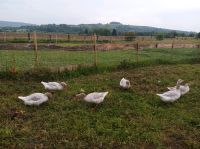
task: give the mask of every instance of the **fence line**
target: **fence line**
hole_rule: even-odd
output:
[[[98,36],[95,34],[91,36],[85,36],[66,34],[46,34],[38,33],[34,32],[33,34],[31,33],[17,33],[14,35],[13,33],[3,32],[5,33],[0,33],[0,41],[1,39],[5,42],[11,38],[16,39],[20,38],[21,39],[23,38],[28,40],[29,41],[33,41],[33,47],[32,51],[33,53],[32,55],[34,60],[34,66],[37,67],[43,63],[47,63],[51,65],[57,65],[57,63],[64,63],[61,65],[69,65],[73,70],[73,65],[79,65],[79,63],[84,63],[86,58],[88,60],[87,64],[91,65],[98,66],[100,65],[101,61],[106,61],[106,58],[102,60],[103,59],[99,59],[99,51],[107,51],[104,49],[102,50],[98,47],[102,46],[104,48],[114,45],[115,50],[117,45],[122,49],[126,48],[130,49],[134,49],[134,61],[138,62],[141,61],[140,50],[146,47],[148,48],[149,44],[154,48],[163,48],[162,45],[166,43],[161,43],[160,41],[156,41],[152,42],[151,40],[147,41],[143,40],[141,41],[137,40],[133,42],[116,44],[112,41],[119,40],[126,38],[122,36]],[[61,62],[59,61],[58,60],[61,54],[62,57],[62,53],[57,55],[56,60],[58,61],[52,61],[52,59],[56,55],[52,55],[51,54],[52,58],[47,59],[43,57],[46,61],[43,62],[43,61],[39,59],[39,55],[41,58],[41,53],[42,52],[38,53],[38,50],[40,50],[40,45],[38,45],[38,40],[43,39],[45,38],[51,41],[55,39],[57,45],[60,39],[63,38],[67,40],[65,41],[74,41],[76,37],[77,38],[84,42],[83,46],[86,45],[85,41],[91,41],[91,45],[89,46],[90,50],[91,51],[86,51],[82,50],[81,52],[77,50],[78,51],[70,51],[69,48],[67,52],[67,49],[65,54],[69,54],[69,55],[65,57],[69,58],[69,60],[63,58]],[[6,64],[6,69],[14,73],[17,71],[17,64],[20,60],[15,53],[14,53],[12,57],[8,56],[9,60],[2,64],[0,59],[0,72],[2,67],[3,69],[3,64]],[[169,44],[164,46],[166,46],[170,49],[174,49],[181,45],[174,40]],[[195,48],[200,48],[200,42],[198,39],[192,46]],[[103,40],[107,40],[111,42],[107,44],[97,44],[98,42],[96,41],[100,41]],[[78,61],[76,57],[79,57],[79,61],[82,60],[82,62],[76,62]],[[122,57],[123,60],[124,58],[119,53],[118,57]],[[62,66],[58,66],[60,72],[61,70]],[[102,52],[101,55],[102,57],[106,55]],[[109,56],[114,57],[114,52]],[[5,49],[1,46],[0,51]],[[112,60],[111,58],[108,58],[108,62]],[[75,57],[75,60],[72,60],[72,57]],[[21,61],[25,61],[22,57]],[[70,64],[66,63],[68,60]],[[16,42],[14,46],[17,46]],[[9,68],[9,64],[12,65]],[[127,59],[126,54],[125,59]],[[4,45],[5,44],[0,44],[0,45]],[[8,61],[10,63],[8,64],[7,63]],[[81,45],[79,48],[81,49]],[[98,51],[98,55],[97,57],[97,53]],[[22,65],[26,65],[26,62],[25,64]],[[9,69],[7,69],[8,66]],[[8,53],[9,55],[9,50]],[[77,54],[72,54],[75,53]]]
[[[86,43],[86,42],[93,43],[93,35],[86,35],[70,34],[66,34],[46,33],[37,33],[37,37],[38,43],[42,42],[43,43],[55,43],[57,44],[63,42],[69,42],[74,41]],[[174,45],[179,43],[182,44],[182,43],[187,44],[185,43],[192,44],[199,44],[199,40],[194,38],[186,37],[181,37],[173,39],[166,39],[159,41],[154,38],[156,37],[146,36],[142,37],[137,35],[133,41],[138,42],[140,42],[148,44],[155,44],[155,47],[157,47],[156,44],[157,42],[162,43],[172,43],[174,44],[170,47],[174,49]],[[0,43],[4,42],[5,43],[10,43],[8,42],[15,43],[29,43],[34,42],[34,31],[33,33],[27,32],[28,33],[8,32],[0,32]],[[96,39],[97,43],[101,42],[112,43],[128,41],[126,37],[127,36],[101,36],[97,35]]]
[[[64,34],[46,33],[37,33],[37,37],[39,41],[40,40],[43,39],[52,41],[53,40],[65,40],[69,42],[72,41],[93,41],[93,35],[87,35],[69,34]],[[25,33],[7,32],[0,32],[0,40],[5,41],[5,39],[12,40],[16,39],[27,40],[29,41],[34,39],[34,32],[32,33]],[[106,40],[113,42],[111,41],[121,41],[125,40],[125,37],[123,36],[97,36],[97,41],[101,41]]]

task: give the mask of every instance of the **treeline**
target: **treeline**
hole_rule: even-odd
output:
[[[192,32],[188,32],[172,30],[158,28],[142,26],[124,25],[118,22],[112,22],[109,24],[91,24],[71,25],[62,24],[58,25],[54,24],[32,26],[12,27],[5,27],[0,29],[1,32],[7,31],[16,32],[32,32],[34,31],[48,33],[63,33],[72,34],[89,35],[96,34],[102,36],[123,36],[129,34],[133,36],[157,36],[159,39],[164,38],[185,37],[193,37],[198,36],[196,33]]]

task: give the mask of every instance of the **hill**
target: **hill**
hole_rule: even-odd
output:
[[[27,26],[31,26],[34,24],[25,23],[21,22],[17,22],[5,21],[0,21],[0,27],[16,27]]]
[[[29,24],[25,23],[13,22],[0,21],[0,27],[5,26],[0,30],[3,31],[26,31],[30,32],[35,31],[39,32],[56,33],[61,33],[80,34],[91,34],[95,33],[99,35],[106,35],[104,36],[112,35],[113,30],[115,29],[117,33],[115,34],[120,35],[122,35],[127,32],[134,32],[138,35],[151,35],[157,33],[163,33],[167,34],[170,33],[175,32],[178,34],[183,34],[188,35],[195,32],[192,32],[177,30],[168,29],[152,27],[146,26],[126,25],[123,24],[119,22],[113,22],[105,24],[97,23],[99,24],[85,24],[73,25],[61,24],[57,25],[57,24],[37,25]]]
[[[85,33],[87,34],[93,32],[97,32],[97,34],[100,30],[101,34],[103,31],[105,35],[109,35],[112,31],[114,29],[116,29],[118,33],[132,32],[141,33],[166,33],[175,32],[180,33],[189,34],[192,32],[185,31],[175,30],[160,28],[145,26],[126,25],[122,24],[118,22],[110,22],[112,23],[104,24],[99,23],[97,24],[87,24],[73,25],[59,24],[61,25],[52,24],[36,26],[24,26],[20,28],[22,29],[26,29],[30,31],[37,30],[35,31],[46,32],[52,32],[71,33]]]

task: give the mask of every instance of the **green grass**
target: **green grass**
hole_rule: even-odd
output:
[[[145,49],[139,52],[139,63],[143,63],[148,64],[155,63],[159,64],[160,63],[195,63],[195,60],[199,62],[200,58],[200,49]],[[39,53],[39,66],[48,68],[49,67],[60,67],[75,64],[75,65],[94,64],[94,56],[93,51],[63,51],[53,50],[47,51],[42,49]],[[0,50],[0,70],[6,70],[16,65],[17,70],[21,71],[30,69],[34,67],[35,63],[35,57],[33,51],[25,51],[9,50],[11,51]],[[136,50],[125,50],[123,51],[97,51],[97,63],[99,67],[114,67],[118,66],[121,62],[125,61],[132,64],[136,63]]]
[[[34,92],[45,92],[39,81],[35,80],[29,81],[25,79],[17,80],[0,80],[1,89],[0,90],[0,147],[3,148],[175,148],[200,148],[200,99],[200,64],[191,65],[187,64],[182,65],[168,65],[145,67],[86,76],[81,76],[77,78],[58,80],[52,80],[48,79],[42,81],[68,81],[68,87],[63,91],[54,93],[53,98],[39,107],[31,107],[23,105],[22,101],[18,100],[16,96],[23,95],[27,95]],[[165,91],[167,86],[173,86],[180,77],[191,84],[191,91],[176,102],[172,104],[166,104],[160,101],[156,94]],[[96,111],[91,110],[93,106],[81,101],[72,100],[73,95],[79,93],[81,88],[88,93],[95,91],[109,91],[109,94],[103,103],[97,107]],[[119,89],[119,81],[122,77],[126,77],[131,81],[132,87],[130,90],[126,91]],[[19,111],[20,114],[13,116],[14,111]]]

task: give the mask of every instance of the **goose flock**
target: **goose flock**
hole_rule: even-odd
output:
[[[174,87],[167,87],[168,91],[161,94],[157,94],[163,102],[170,103],[171,101],[171,103],[177,100],[182,96],[189,92],[190,88],[188,83],[184,84],[186,85],[182,85],[180,84],[184,81],[180,79],[179,79]],[[26,96],[19,96],[18,98],[22,100],[26,106],[27,105],[31,106],[33,105],[38,106],[45,102],[47,102],[49,98],[52,98],[52,93],[48,92],[46,93],[34,93],[30,95]],[[85,91],[81,89],[82,93],[76,95],[76,99],[77,98],[84,100],[84,101],[89,103],[93,103],[97,105],[103,102],[105,98],[108,94],[108,91],[104,92],[96,92],[90,93],[86,95],[84,92]],[[49,91],[55,91],[62,90],[68,85],[64,82],[59,82],[61,83],[55,82],[43,82],[42,80],[41,84],[45,87],[44,88]],[[128,90],[131,86],[130,81],[124,78],[122,78],[119,84],[120,88]]]

